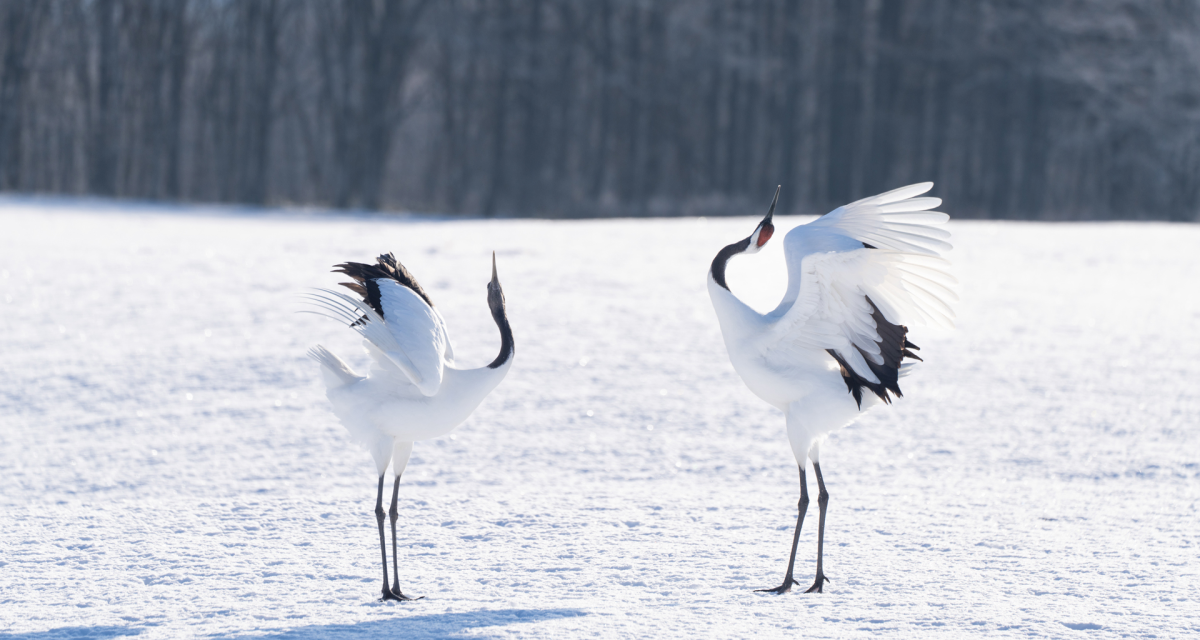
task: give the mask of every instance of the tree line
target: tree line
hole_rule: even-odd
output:
[[[812,213],[910,182],[932,180],[956,216],[989,218],[1197,220],[1200,205],[1200,4],[1182,0],[1098,0],[1056,3],[1022,0],[340,0],[0,0],[0,190],[193,201],[287,204],[491,215],[585,216],[756,214],[781,183],[783,212]]]

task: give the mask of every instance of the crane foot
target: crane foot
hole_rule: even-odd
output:
[[[399,589],[392,589],[390,590],[383,590],[381,600],[384,601],[409,601],[423,599],[424,596],[417,597],[415,598],[404,595]]]
[[[789,592],[793,585],[799,585],[799,583],[789,576],[784,579],[783,584],[778,587],[770,589],[759,589],[754,592],[761,592],[772,593],[778,595]]]
[[[830,581],[822,574],[818,574],[815,579],[814,583],[811,587],[806,590],[806,593],[810,593],[814,592],[821,593],[823,592],[823,583]]]

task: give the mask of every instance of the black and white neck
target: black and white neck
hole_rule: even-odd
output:
[[[779,195],[780,187],[778,187],[768,212],[753,233],[748,237],[738,242],[728,245],[721,250],[713,260],[710,271],[711,277],[722,288],[729,290],[725,277],[727,262],[733,257],[744,253],[749,254],[758,252],[772,236],[774,230],[772,219]]]
[[[487,368],[496,369],[510,363],[515,352],[515,348],[512,331],[506,313],[505,301],[502,289],[498,280],[495,261],[495,255],[493,252],[493,270],[492,279],[488,284],[488,303],[494,320],[500,332],[502,342],[499,354],[491,364]]]

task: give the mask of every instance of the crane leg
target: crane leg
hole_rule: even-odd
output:
[[[398,567],[398,550],[397,545],[396,522],[398,518],[398,508],[397,504],[398,492],[401,476],[397,475],[394,482],[393,491],[390,507],[388,514],[390,520],[392,537],[393,583],[391,591],[393,599],[402,600],[409,600],[420,599],[424,597],[413,598],[403,594],[399,586]],[[386,573],[386,563],[384,572]]]
[[[374,512],[377,520],[381,548],[383,575],[382,600],[398,600],[399,598],[394,595],[389,585],[387,566],[386,538],[384,524],[385,512],[382,506],[382,501],[384,482],[384,474],[380,474],[378,485],[377,499]]]
[[[798,504],[798,513],[788,565],[786,574],[782,585],[772,589],[760,589],[755,591],[781,594],[788,592],[794,584],[799,584],[793,578],[793,572],[798,541],[809,502],[806,479],[806,472],[804,466],[799,466],[799,473],[801,494]]]
[[[817,567],[815,580],[812,586],[805,593],[817,592],[823,592],[823,583],[830,581],[823,574],[823,540],[826,512],[829,496],[823,481],[819,463],[814,462],[814,469],[819,488],[818,504],[819,508],[818,541]]]

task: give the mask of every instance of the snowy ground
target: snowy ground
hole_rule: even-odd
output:
[[[333,638],[536,637],[963,637],[1194,637],[1200,633],[1200,338],[1200,227],[1162,224],[952,224],[962,296],[957,332],[913,334],[927,362],[904,383],[905,400],[876,410],[834,437],[821,453],[830,493],[826,594],[770,596],[751,591],[781,582],[799,490],[780,415],[750,394],[728,364],[705,288],[706,267],[717,249],[750,233],[757,219],[600,221],[452,221],[6,199],[0,210],[0,638],[201,637]],[[338,282],[329,266],[394,250],[426,287],[448,321],[460,364],[478,366],[491,361],[500,344],[484,300],[493,248],[516,336],[517,360],[508,378],[452,437],[418,443],[401,491],[402,587],[428,599],[406,604],[379,603],[373,468],[366,454],[351,447],[329,410],[306,347],[319,342],[363,364],[354,333],[319,317],[295,314],[298,292]],[[779,241],[731,266],[731,288],[760,308],[770,308],[785,288]],[[810,582],[815,560],[815,502],[798,553],[799,580]]]

